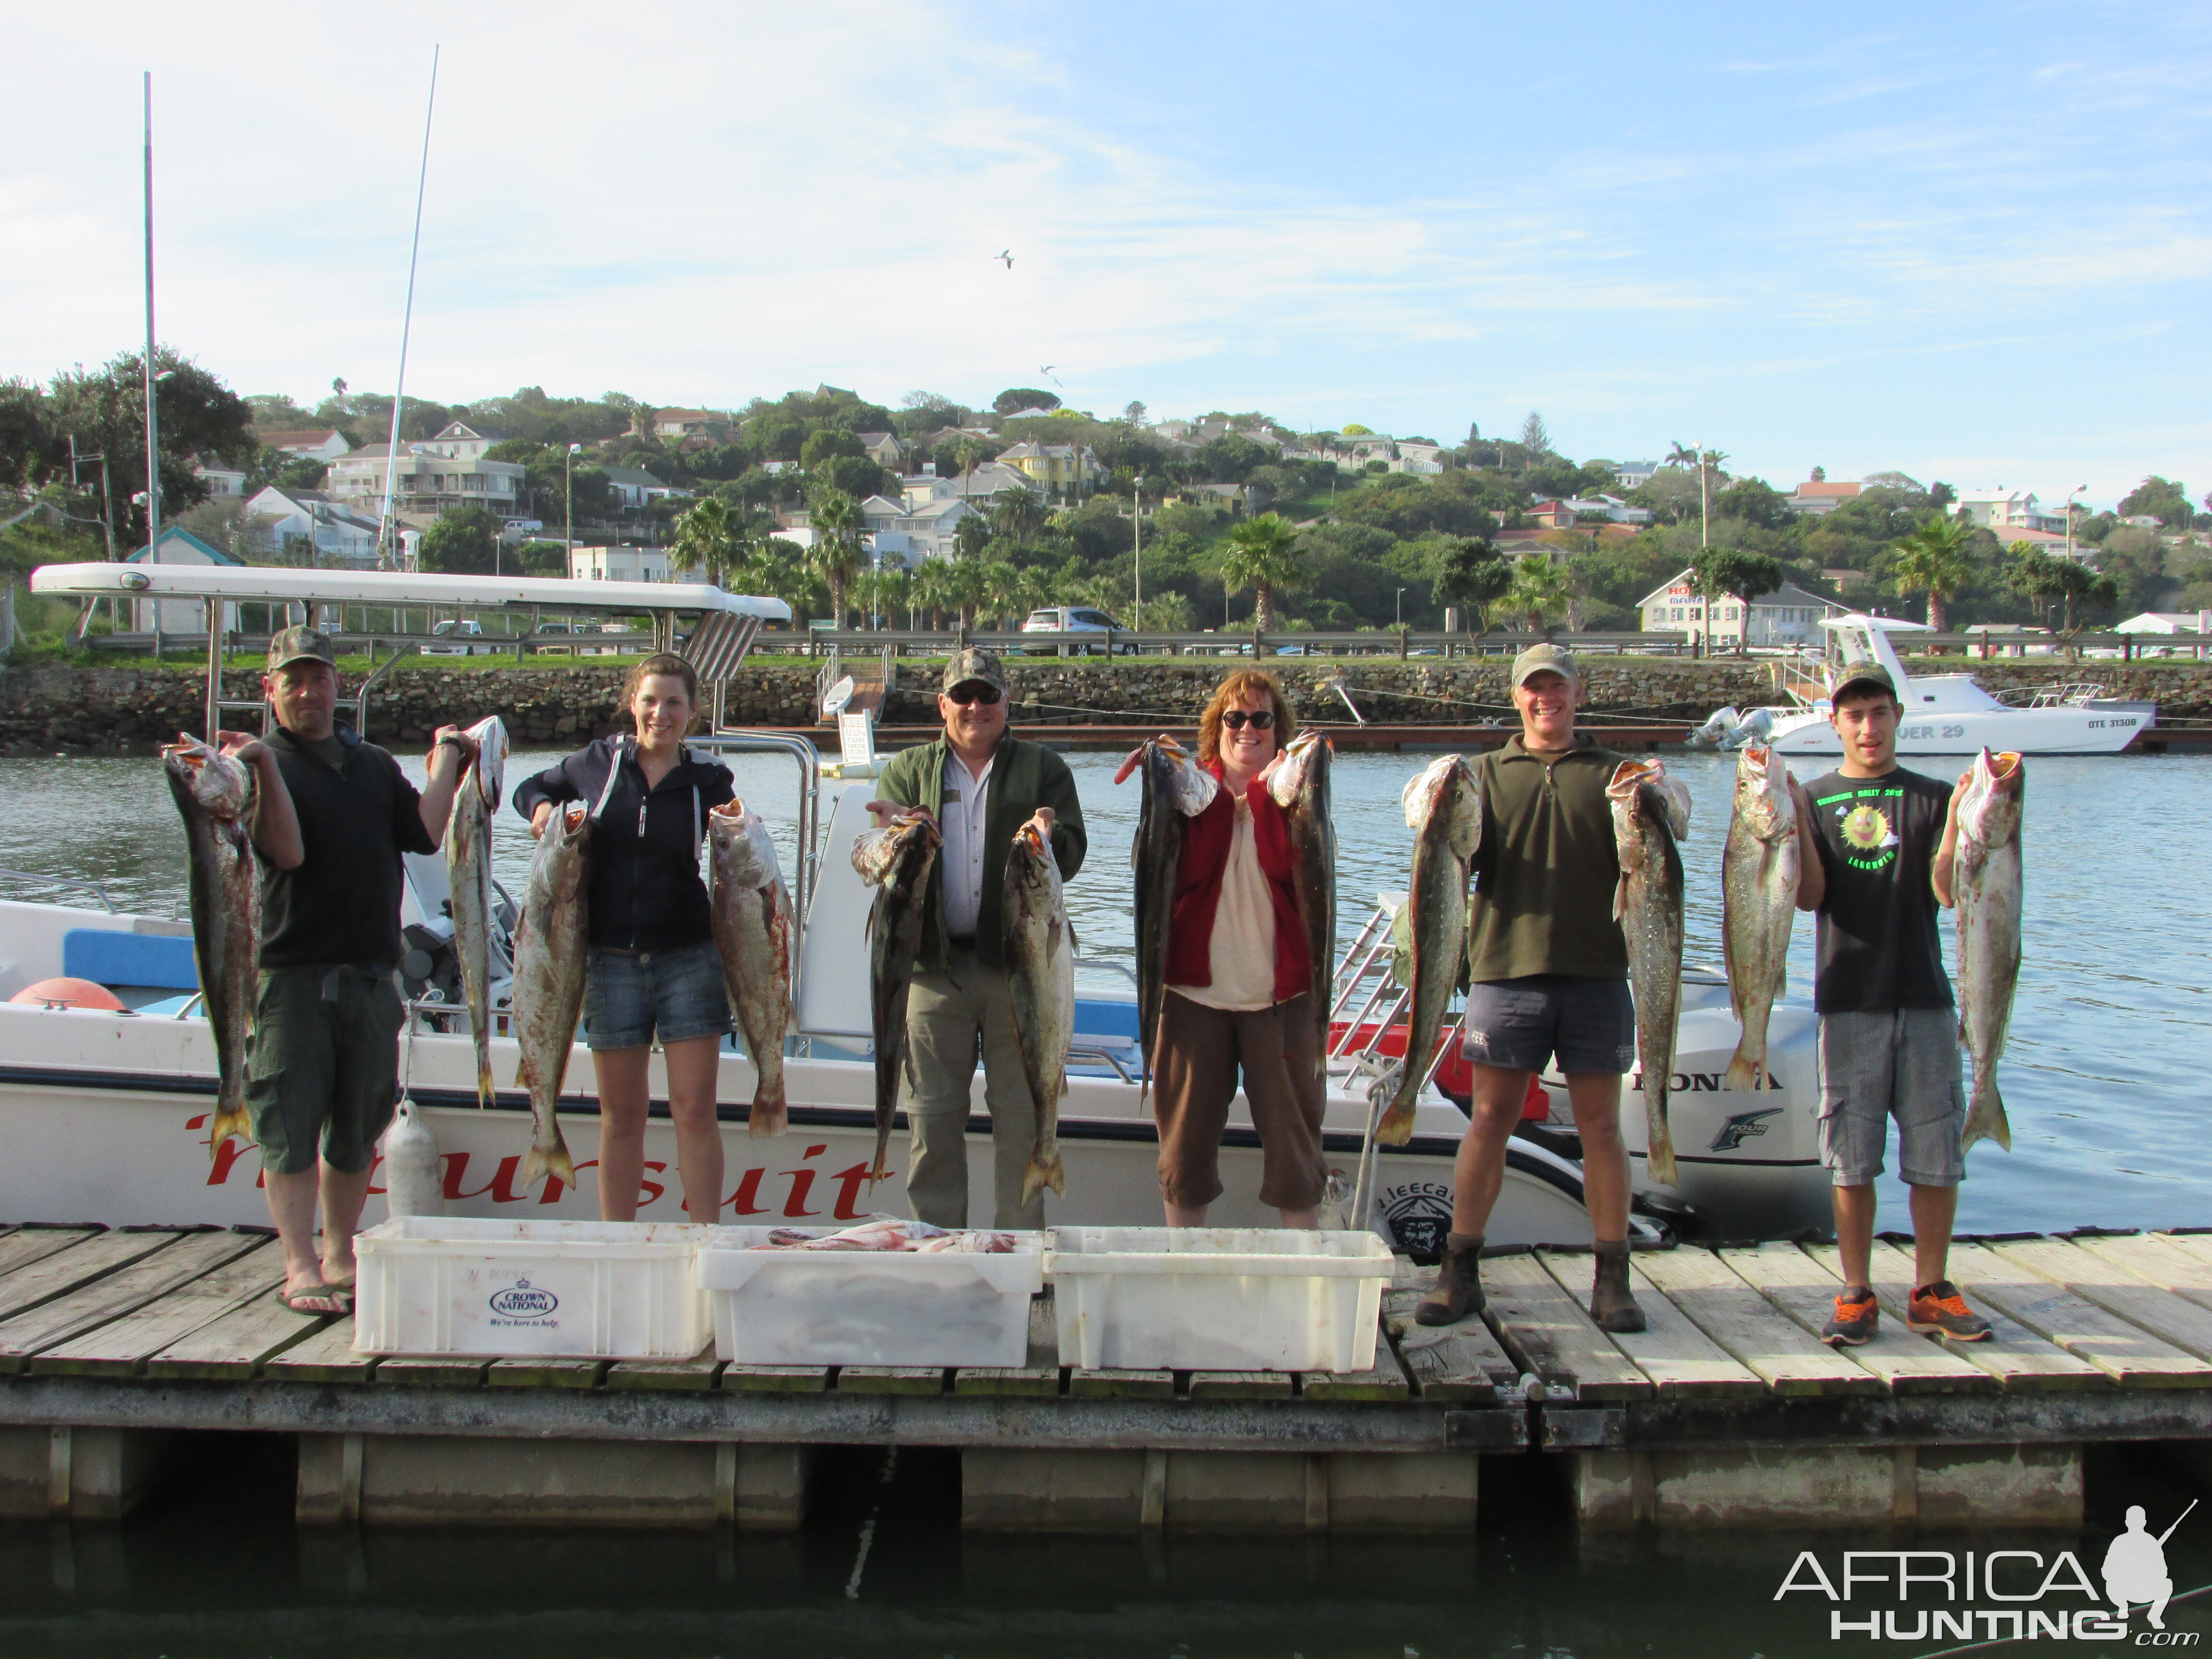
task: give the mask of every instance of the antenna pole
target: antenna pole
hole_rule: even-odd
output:
[[[379,568],[392,569],[398,566],[398,537],[394,511],[394,492],[398,450],[404,401],[404,386],[425,189],[440,48],[434,45],[412,240],[398,370],[390,425],[386,475],[380,525]]]
[[[153,160],[150,70],[143,73],[144,139],[143,143],[143,226],[146,317],[146,344],[143,366],[146,435],[148,559],[152,565],[160,563],[161,503],[158,470],[158,422],[156,389],[153,186]],[[162,654],[161,603],[157,596],[151,605],[155,658]]]

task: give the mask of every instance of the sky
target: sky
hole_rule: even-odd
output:
[[[982,405],[1005,386],[1042,385],[1104,416],[1139,398],[1156,416],[1260,409],[1302,430],[1348,424],[1443,441],[1513,433],[1537,410],[1562,453],[1629,460],[1696,444],[1786,489],[1819,465],[1837,479],[1880,470],[2109,505],[2152,471],[2212,489],[2212,418],[2202,388],[2212,284],[2212,9],[2200,4],[1516,5],[1113,4],[713,3],[183,7],[83,0],[17,16],[0,133],[0,374],[38,379],[143,343],[142,70],[153,70],[160,337],[246,392],[391,390],[397,366],[433,46],[441,50],[406,388],[448,404],[538,385],[559,396],[623,391],[653,404],[727,407],[826,380],[890,405],[918,389]]]

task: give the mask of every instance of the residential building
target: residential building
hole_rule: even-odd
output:
[[[965,475],[957,471],[940,476],[931,472],[902,477],[899,488],[910,506],[922,501],[963,498],[972,501],[988,501],[1012,488],[1037,489],[1037,484],[1028,474],[1015,466],[988,460]]]
[[[571,580],[665,582],[672,580],[670,554],[666,550],[623,546],[572,547],[568,553],[568,574]]]
[[[335,428],[312,428],[307,429],[257,432],[257,440],[264,447],[328,463],[350,453],[352,447],[344,435]]]
[[[864,432],[857,434],[866,456],[886,469],[896,472],[904,457],[904,447],[895,434],[888,432]]]
[[[899,563],[911,569],[931,557],[949,558],[957,553],[958,526],[968,518],[981,516],[981,509],[957,495],[897,501],[878,494],[860,503],[867,532],[864,544],[886,564]]]
[[[1103,473],[1090,446],[1046,444],[1024,441],[1001,453],[997,458],[999,464],[1018,471],[1036,488],[1048,495],[1072,499],[1093,489]]]
[[[1204,483],[1177,486],[1174,493],[1182,500],[1196,505],[1227,508],[1232,514],[1243,513],[1245,505],[1247,491],[1244,486],[1231,483]]]
[[[2190,634],[2212,637],[2212,610],[2201,610],[2194,612],[2166,612],[2147,611],[2115,624],[2112,631],[2131,634],[2170,635]]]
[[[1638,525],[1650,522],[1651,513],[1647,509],[1631,507],[1620,498],[1607,495],[1600,495],[1594,497],[1569,499],[1563,504],[1579,516],[1587,514],[1601,514],[1615,523]]]
[[[246,504],[253,536],[260,550],[272,558],[330,568],[374,568],[377,562],[378,520],[339,503],[324,492],[289,489],[272,485],[261,489]],[[312,558],[300,561],[301,544],[312,547]]]
[[[132,631],[149,634],[157,629],[167,634],[198,634],[204,640],[208,631],[208,601],[195,599],[132,599]],[[163,527],[158,539],[160,559],[152,562],[169,565],[244,567],[246,561],[173,524]],[[227,632],[240,629],[239,606],[235,601],[222,604],[222,626]],[[149,563],[149,549],[143,546],[127,556],[127,563]]]
[[[1708,602],[1692,586],[1692,571],[1686,568],[1669,581],[1644,596],[1638,606],[1646,631],[1687,632],[1713,648],[1733,647],[1743,639],[1748,625],[1750,647],[1771,648],[1808,644],[1818,639],[1817,623],[1824,617],[1841,613],[1843,607],[1788,583],[1752,602],[1747,625],[1741,600],[1727,594]]]
[[[1535,501],[1524,514],[1538,529],[1567,529],[1577,524],[1576,506],[1569,501],[1554,498]]]
[[[429,441],[402,443],[392,485],[394,514],[411,520],[430,520],[461,505],[480,505],[505,518],[527,505],[522,499],[525,469],[520,464],[486,460],[483,453],[500,440],[455,422]],[[323,489],[331,499],[373,519],[380,516],[390,447],[379,443],[351,452],[332,463]]]
[[[247,474],[244,471],[221,466],[211,467],[196,461],[193,470],[194,476],[206,484],[211,499],[240,496],[245,494],[244,486]]]
[[[737,428],[732,416],[718,411],[687,409],[664,409],[653,412],[653,434],[664,441],[703,438],[718,444],[728,441]]]
[[[1823,468],[1815,466],[1810,479],[1796,487],[1795,493],[1787,499],[1787,505],[1797,514],[1823,516],[1861,493],[1862,484],[1855,481],[1829,481]]]
[[[692,492],[666,484],[648,471],[641,469],[609,465],[601,468],[608,481],[615,505],[626,511],[644,508],[651,501],[671,496],[688,499]]]
[[[1401,462],[1431,464],[1441,471],[1440,459],[1443,446],[1425,440],[1403,440],[1395,444]]]
[[[1615,475],[1624,489],[1633,489],[1650,482],[1659,469],[1659,462],[1647,460],[1619,463],[1613,468]]]
[[[2015,531],[2056,532],[2063,538],[2067,527],[2063,513],[2054,514],[2040,509],[2034,493],[2006,489],[2001,484],[1996,489],[1961,491],[1954,509],[1970,517],[1976,525],[1992,530],[2002,538]]]

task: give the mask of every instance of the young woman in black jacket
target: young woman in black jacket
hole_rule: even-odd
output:
[[[584,1030],[596,1073],[600,1105],[599,1202],[604,1220],[635,1220],[641,1186],[650,1047],[657,1034],[664,1051],[686,1212],[693,1222],[713,1223],[719,1211],[724,1158],[715,1107],[721,1038],[732,1028],[699,858],[707,813],[734,795],[732,774],[720,762],[693,756],[684,743],[696,713],[697,678],[689,662],[659,653],[642,659],[629,674],[623,696],[635,732],[600,738],[517,787],[514,804],[538,836],[559,804],[580,800],[592,808],[588,902],[589,950]]]

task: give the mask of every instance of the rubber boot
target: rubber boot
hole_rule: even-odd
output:
[[[1608,1243],[1601,1241],[1595,1243],[1595,1271],[1589,1312],[1601,1330],[1610,1333],[1638,1333],[1646,1329],[1645,1316],[1633,1298],[1629,1282],[1629,1244],[1625,1241]]]
[[[1415,1307],[1415,1321],[1423,1327],[1449,1325],[1481,1311],[1486,1304],[1480,1279],[1480,1255],[1484,1236],[1454,1233],[1448,1234],[1445,1251],[1435,1289]]]

